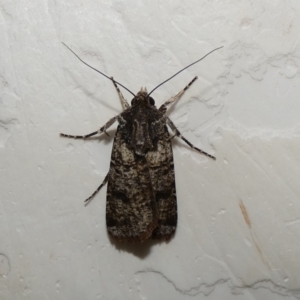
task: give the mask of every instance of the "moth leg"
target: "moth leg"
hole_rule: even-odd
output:
[[[215,160],[217,159],[213,156],[200,149],[196,147],[191,143],[183,136],[181,134],[177,128],[172,121],[168,118],[167,119],[167,123],[175,134],[175,136],[179,137],[180,138],[193,149],[204,155],[213,159]]]
[[[91,133],[81,136],[77,135],[71,135],[60,133],[60,136],[69,138],[80,139],[85,139],[89,137],[93,136],[97,134],[106,133],[108,135],[106,132],[107,129],[117,120],[118,116],[114,116],[116,117],[111,118],[106,124],[97,131],[95,131]]]
[[[127,101],[124,97],[116,83],[114,79],[113,78],[112,76],[111,79],[116,89],[122,104],[124,110],[128,109],[130,107]]]
[[[105,177],[103,181],[99,187],[94,191],[92,195],[85,200],[84,203],[87,205],[92,199],[100,190],[106,183],[108,181],[109,171],[108,173]]]
[[[180,99],[181,97],[188,88],[196,81],[198,77],[196,76],[189,84],[185,86],[185,88],[178,93],[167,101],[162,105],[161,106],[159,109],[159,111],[164,112],[166,111],[168,105],[169,105]]]

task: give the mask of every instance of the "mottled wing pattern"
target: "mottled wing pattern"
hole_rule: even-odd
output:
[[[163,122],[164,125],[158,138],[156,148],[152,151],[148,151],[146,155],[147,165],[148,166],[150,175],[152,188],[154,193],[158,216],[158,226],[153,230],[152,238],[163,240],[169,240],[175,233],[177,222],[177,207],[176,194],[175,179],[172,146],[171,139],[166,125]]]
[[[115,136],[111,160],[107,191],[106,217],[107,229],[110,236],[118,241],[141,242],[151,237],[153,231],[157,226],[157,211],[154,193],[151,183],[152,178],[150,174],[147,162],[145,157],[136,155],[134,151],[129,148],[128,142],[124,137],[121,126],[119,125]]]

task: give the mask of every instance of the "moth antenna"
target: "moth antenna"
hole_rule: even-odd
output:
[[[99,73],[110,80],[115,82],[116,83],[120,86],[122,87],[130,93],[135,97],[135,94],[132,92],[130,90],[120,83],[114,80],[113,80],[108,76],[102,72],[96,69],[88,64],[84,61],[69,47],[64,43],[62,42],[63,45],[70,51],[83,63],[95,71]]]
[[[183,71],[193,65],[199,62],[205,58],[213,52],[220,49],[224,47],[225,46],[220,46],[222,47],[219,47],[211,51],[201,58],[185,67],[166,80],[161,83],[152,90],[148,95],[148,98],[152,92],[153,93],[157,88],[158,88],[162,85],[170,80]]]

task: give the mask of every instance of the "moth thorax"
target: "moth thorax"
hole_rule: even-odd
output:
[[[134,120],[133,122],[132,135],[132,139],[133,145],[132,145],[135,151],[135,153],[141,156],[144,156],[148,151],[149,150],[153,148],[153,144],[151,139],[150,136],[148,123],[143,120]]]

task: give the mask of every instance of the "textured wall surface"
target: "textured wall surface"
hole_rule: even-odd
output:
[[[300,299],[300,71],[300,0],[256,0],[228,1],[224,0],[160,1],[33,0],[5,1],[0,2],[0,34],[1,38],[0,85],[0,300],[77,299],[190,299],[285,300]],[[197,146],[217,157],[216,162],[192,151],[181,141],[173,139],[179,214],[178,230],[170,243],[114,246],[108,238],[105,226],[105,186],[86,208],[82,203],[101,183],[108,170],[115,126],[109,131],[110,135],[85,141],[62,139],[58,133],[84,134],[94,131],[123,109],[111,82],[83,64],[60,43],[65,42],[88,63],[118,80],[135,93],[143,86],[151,89],[180,69],[219,46],[225,46],[159,88],[153,95],[158,106],[183,88],[196,74],[199,78],[182,98],[170,111],[170,117],[185,136]],[[124,94],[130,101],[131,95],[124,90]]]

